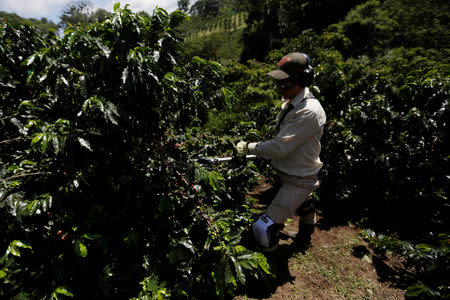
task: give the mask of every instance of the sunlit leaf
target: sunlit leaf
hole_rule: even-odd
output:
[[[87,249],[85,245],[79,240],[77,240],[76,242],[75,240],[74,247],[76,254],[82,257],[86,257],[87,255]]]
[[[70,292],[67,287],[63,286],[60,286],[56,288],[55,291],[58,294],[64,295],[70,297],[74,297],[73,293]]]
[[[102,44],[100,40],[99,39],[95,39],[95,41],[100,49],[102,50],[104,55],[105,55],[106,58],[109,58],[111,51],[106,45]]]
[[[89,142],[86,140],[80,137],[78,137],[78,142],[79,140],[80,145],[91,151],[92,151],[92,149]]]
[[[236,273],[238,278],[241,283],[241,284],[245,284],[246,278],[245,280],[245,275],[239,262],[233,257],[231,259],[234,265]]]
[[[15,240],[10,243],[6,252],[7,256],[10,253],[15,256],[16,256],[20,257],[21,255],[19,248],[30,249],[32,247],[18,240]]]

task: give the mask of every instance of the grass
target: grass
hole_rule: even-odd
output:
[[[401,288],[392,286],[390,282],[380,281],[384,272],[373,263],[371,257],[375,255],[353,225],[339,226],[322,230],[318,227],[312,237],[312,246],[304,251],[296,252],[290,250],[292,239],[282,240],[277,253],[268,256],[268,261],[276,277],[273,287],[267,287],[257,283],[248,288],[244,296],[239,296],[234,299],[273,299],[277,300],[294,299],[314,300],[319,299],[345,299],[396,300],[405,298],[405,291]],[[285,230],[296,230],[298,219],[288,220],[285,224]],[[396,265],[395,260],[388,262]]]
[[[370,255],[366,242],[361,239],[356,229],[347,226],[324,231],[316,232],[313,236],[313,243],[312,247],[303,252],[296,253],[289,260],[290,275],[296,279],[292,283],[280,286],[270,299],[386,299],[403,299],[403,291],[394,289],[385,284],[380,283],[375,269],[370,260],[363,259],[364,256]],[[287,221],[287,227],[296,226],[293,222]]]

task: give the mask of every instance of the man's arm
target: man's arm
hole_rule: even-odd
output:
[[[296,111],[292,119],[289,120],[286,125],[282,127],[280,131],[274,139],[269,140],[256,143],[249,143],[248,145],[249,153],[268,159],[275,159],[284,157],[293,151],[309,137],[313,135],[317,130],[321,130],[316,115],[313,111],[307,110]]]

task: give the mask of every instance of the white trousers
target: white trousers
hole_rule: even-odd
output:
[[[278,172],[282,185],[277,194],[265,213],[268,216],[275,222],[273,223],[283,224],[287,218],[294,216],[296,210],[320,185],[317,175],[313,175],[304,177],[294,176],[279,172]],[[310,214],[302,217],[301,222],[307,224],[315,224],[315,213]]]

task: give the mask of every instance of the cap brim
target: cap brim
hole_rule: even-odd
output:
[[[279,70],[275,70],[268,73],[266,74],[277,80],[282,80],[286,79],[290,77],[286,72]]]

